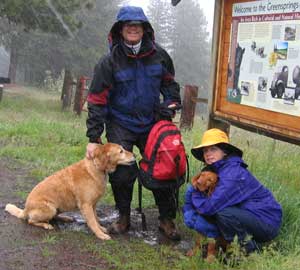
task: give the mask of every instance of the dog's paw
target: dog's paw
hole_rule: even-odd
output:
[[[102,234],[99,238],[102,240],[109,240],[112,238],[107,234]]]
[[[55,228],[50,224],[44,224],[43,228],[44,226],[44,229],[50,230],[53,230]]]
[[[105,227],[101,226],[100,225],[101,230],[105,233],[108,233],[108,231]]]
[[[187,251],[185,255],[188,257],[191,257],[195,255],[196,253],[197,252],[193,249],[191,249]]]

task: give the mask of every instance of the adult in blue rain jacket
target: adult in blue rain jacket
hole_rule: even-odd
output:
[[[174,70],[173,63],[168,53],[155,42],[153,29],[141,7],[127,6],[121,8],[117,16],[117,20],[112,27],[109,34],[109,53],[101,58],[95,69],[93,78],[88,96],[87,136],[89,140],[86,156],[91,159],[96,143],[101,143],[101,137],[105,125],[107,141],[122,145],[127,150],[132,151],[134,146],[138,147],[141,153],[143,153],[147,137],[156,120],[156,116],[160,113],[172,117],[174,110],[169,108],[178,108],[181,102],[179,86],[174,79]],[[110,175],[110,181],[117,209],[119,210],[119,218],[110,228],[110,233],[124,233],[129,229],[131,204],[134,183],[137,176],[138,169],[136,164],[132,166],[118,166],[116,172]],[[173,220],[176,214],[176,203],[171,189],[161,189],[152,192],[159,209],[160,229],[171,239],[180,239]],[[164,98],[160,105],[160,96]]]
[[[212,167],[219,177],[217,185],[213,193],[209,197],[204,193],[197,190],[192,186],[189,186],[185,195],[185,203],[183,208],[184,216],[184,221],[187,226],[208,237],[217,239],[222,237],[229,243],[233,241],[236,235],[240,243],[247,253],[257,250],[261,243],[271,240],[278,235],[282,219],[282,209],[280,205],[269,190],[265,187],[247,170],[247,166],[242,159],[242,151],[236,147],[230,144],[227,136],[224,132],[218,129],[210,129],[204,133],[201,144],[192,149],[192,154],[199,160]],[[208,222],[207,216],[211,218]],[[253,237],[250,240],[247,236]]]

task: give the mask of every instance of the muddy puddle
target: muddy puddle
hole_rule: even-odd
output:
[[[146,220],[146,229],[142,224],[142,216],[137,209],[131,210],[131,226],[129,232],[121,236],[123,237],[140,239],[144,242],[152,246],[161,245],[169,245],[183,252],[189,249],[193,245],[193,241],[190,239],[183,239],[180,241],[172,241],[165,237],[158,229],[158,220],[157,218],[158,214],[156,209],[147,209],[143,210]],[[61,230],[77,231],[81,231],[87,233],[92,234],[80,212],[66,212],[61,215],[74,220],[71,222],[64,222],[57,220],[55,223],[57,227]],[[118,211],[111,207],[107,206],[108,207],[102,206],[97,208],[97,215],[100,221],[101,225],[107,228],[116,220],[118,219]],[[113,238],[121,237],[113,235]]]

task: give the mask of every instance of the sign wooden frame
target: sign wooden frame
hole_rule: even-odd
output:
[[[227,97],[228,65],[231,38],[232,16],[232,6],[236,3],[251,2],[248,0],[216,0],[215,5],[214,27],[213,36],[212,63],[212,68],[211,79],[213,83],[212,87],[212,91],[210,99],[210,121],[224,121],[228,123],[248,130],[257,132],[278,139],[297,144],[300,144],[300,116],[296,116],[250,106],[228,102]]]

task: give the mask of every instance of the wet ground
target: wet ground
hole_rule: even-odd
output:
[[[87,234],[92,234],[79,212],[69,212],[64,214],[73,218],[74,222],[69,223],[55,222],[56,231],[51,232],[29,225],[22,221],[10,215],[4,211],[6,203],[13,203],[22,208],[23,208],[25,199],[20,199],[21,196],[25,197],[24,191],[29,192],[35,184],[35,181],[28,176],[29,168],[25,168],[13,161],[8,159],[0,159],[0,265],[0,270],[4,270],[59,269],[63,270],[86,269],[113,269],[108,266],[105,260],[93,255],[93,253],[86,250],[83,245],[82,235],[76,232],[83,232]],[[131,228],[127,235],[112,237],[118,241],[127,241],[131,239],[139,239],[152,246],[159,245],[170,245],[175,249],[184,252],[190,248],[192,244],[191,239],[185,240],[178,242],[174,242],[167,239],[158,231],[157,224],[157,218],[158,214],[156,209],[143,209],[146,217],[147,230],[143,230],[141,216],[136,209],[131,212]],[[97,209],[97,213],[102,225],[106,227],[110,225],[117,217],[117,213],[113,206],[101,205]]]

